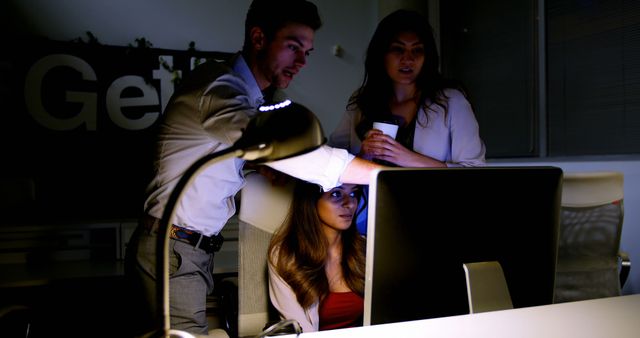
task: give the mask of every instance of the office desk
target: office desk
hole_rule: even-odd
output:
[[[457,338],[474,337],[509,338],[566,338],[570,337],[587,338],[640,338],[640,294],[632,295],[517,309],[448,317],[389,324],[384,324],[355,328],[328,331],[304,333],[299,338],[360,338],[383,337],[397,338],[428,337],[453,337]],[[279,337],[295,337],[294,334]]]

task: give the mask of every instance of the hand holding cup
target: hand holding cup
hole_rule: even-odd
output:
[[[376,121],[377,122],[373,122],[373,128],[376,129],[380,130],[386,135],[390,136],[390,137],[395,139],[398,129],[398,125],[384,122],[380,122]]]

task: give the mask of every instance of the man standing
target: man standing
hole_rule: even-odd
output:
[[[146,310],[136,314],[144,333],[159,327],[155,321],[157,308],[156,277],[156,254],[157,230],[168,199],[180,178],[193,163],[204,156],[232,146],[241,136],[250,119],[259,113],[258,107],[265,103],[265,94],[286,87],[306,63],[306,58],[312,50],[315,31],[322,25],[316,6],[307,0],[253,0],[246,17],[243,50],[224,63],[208,62],[195,69],[185,78],[167,106],[160,126],[154,164],[154,177],[148,187],[143,216],[129,244],[127,255],[127,275],[134,283],[134,296],[139,297]],[[170,305],[171,327],[197,334],[207,334],[206,297],[213,289],[213,256],[223,239],[218,235],[225,224],[235,213],[234,197],[244,184],[243,169],[244,161],[240,159],[229,159],[211,166],[200,173],[194,183],[186,189],[175,211],[175,216],[170,229]],[[318,184],[327,190],[344,183],[368,184],[370,170],[380,166],[353,156],[345,150],[323,146],[308,154],[268,164],[279,171]]]

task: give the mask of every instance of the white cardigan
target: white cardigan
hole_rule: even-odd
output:
[[[433,110],[428,110],[428,125],[422,106],[418,113],[415,128],[413,147],[414,151],[446,163],[447,167],[469,167],[485,165],[485,146],[479,135],[479,127],[470,103],[459,90],[448,89],[444,91],[448,98],[448,113],[445,120],[444,109],[436,104],[430,104]],[[340,123],[330,136],[329,145],[346,149],[353,154],[359,154],[361,146],[361,142],[355,131],[355,127],[362,118],[361,110],[346,110]]]
[[[313,332],[319,330],[319,301],[314,302],[306,311],[298,302],[295,294],[289,285],[282,279],[273,266],[269,262],[268,266],[269,272],[269,292],[271,302],[278,311],[280,315],[281,319],[292,319],[298,321],[304,332]]]

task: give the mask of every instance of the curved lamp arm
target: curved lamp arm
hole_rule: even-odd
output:
[[[230,149],[208,155],[195,162],[182,176],[172,192],[169,198],[159,225],[157,247],[162,249],[156,252],[158,256],[163,255],[158,261],[161,265],[160,270],[161,273],[156,276],[159,282],[159,291],[162,301],[161,310],[164,336],[169,338],[170,322],[170,305],[169,278],[170,274],[169,269],[169,252],[170,232],[168,230],[175,216],[177,202],[181,199],[186,187],[190,186],[193,181],[198,174],[208,167],[216,163],[227,159],[242,156],[243,150],[228,148]]]
[[[272,107],[251,119],[241,138],[231,147],[215,153],[207,155],[193,163],[183,174],[173,190],[167,202],[160,222],[158,231],[156,279],[158,288],[157,292],[160,299],[158,312],[161,316],[162,327],[160,332],[162,337],[168,337],[172,334],[184,336],[186,332],[170,329],[169,249],[170,235],[169,227],[175,216],[176,207],[185,190],[202,171],[216,163],[233,158],[239,158],[257,163],[278,160],[303,154],[316,149],[326,142],[322,128],[315,115],[305,107],[288,101]]]

